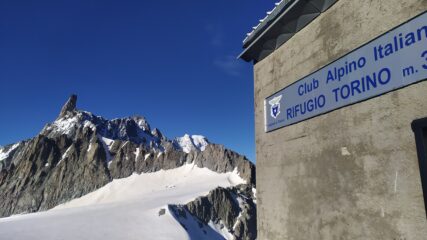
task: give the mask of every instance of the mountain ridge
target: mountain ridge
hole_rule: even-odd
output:
[[[73,94],[63,106],[57,119],[53,122],[46,125],[36,137],[0,148],[0,198],[5,200],[0,203],[0,217],[48,210],[54,207],[85,195],[98,189],[109,183],[114,179],[126,178],[134,174],[150,173],[165,170],[174,169],[190,164],[219,173],[236,172],[246,183],[251,188],[255,188],[255,165],[245,157],[220,145],[209,142],[203,135],[186,135],[170,140],[157,128],[152,128],[143,116],[135,116],[108,120],[88,112],[77,109],[77,96]],[[243,236],[254,236],[253,232],[249,235],[246,228],[246,234],[238,233]],[[229,211],[242,211],[242,209],[234,208]],[[253,239],[251,238],[236,238],[240,239]]]

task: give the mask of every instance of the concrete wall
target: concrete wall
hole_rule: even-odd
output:
[[[340,0],[267,58],[255,65],[255,94],[258,218],[259,239],[327,240],[336,239],[367,240],[372,239],[427,240],[427,225],[414,135],[411,129],[411,121],[427,116],[427,82],[416,84],[355,105],[349,106],[303,122],[268,133],[264,133],[264,115],[263,102],[266,97],[327,64],[411,18],[427,10],[427,0]]]

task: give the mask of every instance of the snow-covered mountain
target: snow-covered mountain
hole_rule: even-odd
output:
[[[0,218],[0,236],[6,239],[208,239],[256,239],[255,166],[244,157],[220,145],[209,142],[205,137],[198,135],[186,135],[170,140],[157,129],[152,129],[144,117],[138,116],[109,120],[86,111],[76,110],[77,96],[73,95],[66,103],[55,121],[46,125],[37,137],[0,148]]]
[[[207,139],[203,136],[199,135],[193,135],[191,136],[187,134],[186,134],[182,137],[178,137],[173,141],[175,146],[179,149],[187,153],[191,152],[192,151],[204,151],[206,147],[209,143]]]
[[[94,132],[106,143],[110,143],[115,140],[128,141],[138,144],[142,144],[148,148],[152,148],[160,152],[164,152],[167,147],[172,146],[177,150],[181,150],[187,153],[191,151],[203,151],[209,143],[205,136],[197,135],[190,136],[186,134],[182,137],[178,137],[170,142],[157,128],[152,129],[144,117],[140,116],[136,116],[110,120],[105,119],[86,111],[76,111],[77,96],[73,94],[64,106],[58,118],[53,123],[46,125],[41,134],[51,138],[66,134],[69,138],[75,136],[79,129],[89,128]]]

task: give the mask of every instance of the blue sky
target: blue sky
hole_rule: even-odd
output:
[[[274,5],[274,1],[257,0],[173,1],[94,1],[87,0],[42,1],[1,0],[0,5],[0,146],[35,136],[47,122],[52,122],[57,116],[61,107],[71,93],[79,94],[78,107],[110,119],[138,114],[146,117],[152,127],[158,127],[169,139],[186,133],[204,135],[213,142],[221,143],[255,161],[253,98],[253,78],[252,65],[235,58],[241,51],[243,37]]]

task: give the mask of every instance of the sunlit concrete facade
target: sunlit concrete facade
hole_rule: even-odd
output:
[[[352,105],[267,133],[264,127],[264,101],[267,97],[346,54],[354,49],[427,10],[427,0],[339,0],[272,53],[254,65],[257,184],[258,212],[258,239],[303,240],[359,239],[427,240],[427,225],[416,140],[411,125],[414,120],[427,117],[427,82],[422,82]]]

